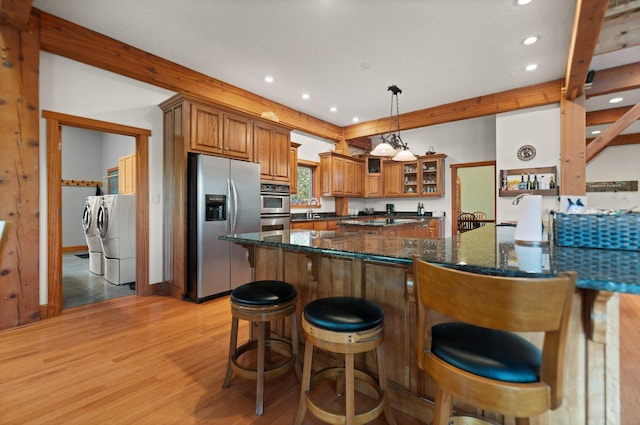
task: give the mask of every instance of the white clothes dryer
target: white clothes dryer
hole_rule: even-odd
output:
[[[135,282],[136,240],[136,199],[135,195],[104,195],[98,211],[97,225],[105,259],[105,279],[113,284],[120,285]]]
[[[103,275],[104,271],[104,261],[102,251],[102,246],[97,225],[97,216],[102,196],[88,196],[86,199],[82,217],[82,225],[89,252],[89,271],[98,275]]]

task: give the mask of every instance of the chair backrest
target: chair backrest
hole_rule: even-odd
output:
[[[542,278],[505,277],[467,272],[435,265],[414,256],[414,278],[418,308],[418,365],[422,367],[425,348],[424,334],[426,330],[427,308],[448,316],[455,321],[464,322],[487,328],[513,332],[544,332],[540,381],[550,386],[552,397],[551,404],[555,409],[562,401],[562,384],[565,346],[572,299],[577,275],[573,272],[561,273],[554,277]]]
[[[472,213],[478,220],[486,220],[487,218],[487,216],[485,212],[480,211],[476,211]]]
[[[457,220],[457,227],[458,231],[462,232],[475,229],[480,227],[477,217],[471,213],[459,213]]]

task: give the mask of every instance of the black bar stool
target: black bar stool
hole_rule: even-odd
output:
[[[248,283],[240,286],[232,291],[230,299],[231,303],[232,322],[227,372],[222,388],[228,387],[234,371],[240,377],[256,380],[256,415],[261,416],[263,412],[264,380],[279,376],[294,368],[296,375],[300,379],[300,364],[298,352],[298,338],[295,314],[297,295],[296,288],[286,282],[271,280],[262,280]],[[251,339],[241,346],[237,346],[238,324],[240,319],[248,321],[252,325],[256,324],[258,329],[257,339]],[[290,342],[280,338],[272,337],[269,322],[286,318],[289,317],[292,337]],[[239,362],[239,357],[251,350],[257,350],[256,368]],[[277,361],[271,363],[271,356],[270,349],[281,355]]]
[[[386,372],[384,366],[384,356],[382,348],[384,323],[384,312],[377,304],[364,299],[352,297],[333,297],[319,299],[306,304],[301,322],[306,336],[305,354],[300,401],[295,424],[301,425],[307,409],[316,417],[330,424],[360,425],[371,421],[384,413],[389,424],[396,425],[388,398]],[[312,386],[320,380],[329,378],[344,379],[345,389],[345,414],[333,412],[321,407],[312,400],[310,393]],[[319,371],[312,376],[312,360],[314,347],[333,353],[345,354],[344,367],[332,367]],[[355,412],[355,382],[356,378],[377,395],[377,402],[369,410],[362,412]],[[364,353],[375,349],[378,377],[377,381],[367,372],[354,369],[354,354]]]

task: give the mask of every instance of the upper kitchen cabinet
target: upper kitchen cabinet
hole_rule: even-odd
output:
[[[322,180],[322,196],[329,196],[352,197],[362,197],[364,194],[364,186],[363,182],[364,172],[364,161],[347,155],[335,152],[325,152],[320,154],[320,161]]]
[[[261,174],[261,180],[284,183],[290,184],[290,158],[291,154],[290,133],[288,129],[269,123],[256,121],[254,124],[254,144],[257,155],[257,160],[260,164]]]
[[[297,194],[297,180],[298,152],[298,148],[301,144],[292,141],[290,145],[290,151],[289,162],[290,170],[289,174],[290,180],[289,178],[290,184],[290,194]]]
[[[364,192],[364,196],[368,198],[379,198],[383,196],[383,184],[382,163],[382,159],[378,157],[365,156],[365,161]]]
[[[254,161],[253,124],[251,117],[240,114],[206,102],[206,101],[191,95],[179,94],[160,104],[165,114],[165,124],[167,114],[179,114],[176,121],[179,125],[171,129],[175,136],[184,138],[183,148],[187,151],[197,152],[249,161]]]
[[[438,197],[444,196],[445,192],[444,187],[444,161],[447,155],[441,154],[433,154],[421,157],[420,156],[418,170],[419,190],[420,196],[427,197],[431,196]]]
[[[190,147],[194,150],[232,158],[253,161],[252,123],[249,118],[223,111],[214,107],[191,102],[190,107],[191,116]]]
[[[388,197],[439,197],[444,196],[444,166],[445,154],[433,154],[418,157],[416,161],[402,162],[398,162],[391,160],[384,160],[383,165],[383,196]]]
[[[118,158],[118,194],[136,194],[136,154],[135,153]]]

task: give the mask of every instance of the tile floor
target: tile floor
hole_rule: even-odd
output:
[[[63,283],[63,307],[64,309],[106,300],[136,294],[135,287],[131,288],[129,284],[121,285],[114,285],[104,279],[104,276],[95,275],[89,271],[89,259],[77,257],[76,254],[82,254],[87,252],[85,251],[63,253],[62,263],[63,273],[62,281]]]

